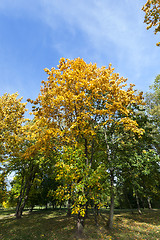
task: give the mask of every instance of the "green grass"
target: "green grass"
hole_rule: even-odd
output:
[[[35,240],[33,239],[42,240],[71,240],[75,239],[76,233],[76,219],[74,216],[70,217],[66,217],[66,209],[52,211],[50,210],[37,210],[32,213],[25,211],[23,216],[20,220],[15,219],[13,210],[0,210],[0,240]],[[84,235],[82,239],[96,240],[100,239],[115,240],[122,239],[120,240],[131,239],[138,240],[142,239],[147,240],[160,240],[160,210],[145,210],[141,216],[136,212],[132,213],[126,210],[122,211],[115,211],[114,224],[112,231],[106,228],[106,224],[108,217],[108,213],[104,211],[100,217],[99,215],[98,222],[100,224],[96,228],[94,221],[94,216],[90,214],[88,218],[85,223]]]

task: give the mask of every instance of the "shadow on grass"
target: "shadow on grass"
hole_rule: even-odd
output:
[[[13,214],[15,213],[15,209],[5,210],[7,209],[0,209],[0,216],[6,215],[4,216],[8,215]]]
[[[13,212],[10,212],[11,216],[7,210],[7,216],[0,220],[0,240],[28,240],[32,239],[47,240],[74,240],[76,235],[76,216],[67,217],[65,208],[62,210],[36,210],[31,213],[27,212],[24,212],[24,216],[18,220],[13,216]],[[111,230],[107,229],[106,225],[108,218],[108,212],[103,212],[98,218],[98,227],[95,226],[94,217],[91,213],[85,222],[84,236],[80,239],[99,240],[97,239],[106,240],[110,239],[114,240],[137,239],[145,239],[152,240],[159,239],[160,233],[158,218],[160,215],[160,210],[156,211],[145,211],[141,216],[136,213],[132,214],[125,210],[123,211],[116,211],[113,229]]]
[[[124,213],[123,215],[126,219],[131,220],[138,221],[140,223],[146,223],[154,225],[159,225],[160,223],[160,210],[156,210],[158,209],[154,210],[144,210],[143,209],[142,214],[138,214],[136,211],[134,214],[130,214]]]
[[[53,239],[64,239],[62,240],[74,239],[75,231],[75,221],[74,217],[69,217],[71,218],[66,217],[64,212],[50,211],[37,211],[39,212],[28,213],[24,213],[23,217],[20,219],[15,219],[15,216],[10,216],[6,218],[0,220],[0,239],[16,240],[25,239],[23,240],[36,239],[48,239],[46,240]]]

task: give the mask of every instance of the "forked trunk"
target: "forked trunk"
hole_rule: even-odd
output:
[[[15,215],[17,219],[21,218],[23,210],[24,210],[25,205],[28,198],[28,194],[24,199],[21,205],[19,204],[18,203],[18,208],[16,210],[16,214]]]
[[[31,174],[31,179],[27,182],[26,183],[24,188],[23,193],[24,194],[20,195],[19,200],[17,204],[16,210],[16,214],[15,215],[17,219],[21,218],[22,214],[23,211],[27,200],[29,195],[30,189],[34,179],[35,175],[35,174],[34,172],[33,177]],[[27,186],[27,190],[26,188]]]

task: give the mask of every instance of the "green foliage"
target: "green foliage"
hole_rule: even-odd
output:
[[[160,75],[157,75],[153,84],[153,85],[150,86],[151,91],[146,93],[146,107],[147,113],[148,113],[151,120],[151,124],[150,124],[153,129],[153,130],[152,134],[155,141],[154,140],[154,145],[159,155],[160,153],[160,143],[159,145],[160,139]]]
[[[0,204],[2,204],[7,198],[7,185],[4,172],[1,172],[0,170]]]
[[[136,207],[136,201],[141,203],[150,199],[154,202],[159,195],[159,171],[160,113],[159,105],[160,95],[160,75],[158,75],[152,87],[152,91],[146,95],[146,111],[145,111],[142,93],[135,92],[133,83],[126,89],[126,79],[119,77],[111,66],[99,68],[94,64],[88,64],[79,58],[72,60],[62,58],[57,69],[45,70],[48,75],[48,80],[43,82],[41,92],[36,101],[28,100],[34,104],[33,108],[34,120],[28,121],[24,118],[25,104],[21,104],[21,99],[17,99],[17,94],[10,95],[6,94],[0,98],[0,141],[1,160],[6,168],[7,173],[15,171],[15,175],[10,193],[8,195],[8,201],[13,207],[17,201],[17,216],[20,217],[25,206],[33,208],[37,205],[57,204],[62,205],[68,203],[73,214],[84,217],[89,208],[99,209],[104,206],[110,206],[113,214],[114,196],[116,205],[130,206],[129,200],[132,206]],[[3,178],[0,185],[0,193],[2,199],[5,191],[5,183]]]
[[[84,217],[86,210],[86,206],[90,206],[91,203],[99,207],[105,203],[106,199],[106,193],[108,185],[107,181],[108,175],[105,168],[104,164],[99,165],[95,170],[89,165],[86,165],[86,158],[83,149],[75,149],[68,147],[63,149],[63,151],[57,159],[56,167],[57,173],[57,180],[59,180],[61,184],[56,191],[56,197],[61,201],[66,201],[70,199],[72,203],[72,213],[76,213],[76,214],[80,213],[81,216]]]

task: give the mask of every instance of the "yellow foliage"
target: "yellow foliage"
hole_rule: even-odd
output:
[[[0,144],[0,148],[1,156],[3,155],[5,158],[5,155],[12,156],[17,156],[20,152],[20,148],[22,140],[24,136],[23,125],[26,121],[28,119],[24,119],[24,114],[26,110],[26,103],[21,102],[22,98],[18,99],[18,95],[17,93],[13,94],[7,94],[7,93],[0,97],[0,140],[1,138]],[[0,161],[5,161],[4,157],[3,160],[1,157]]]
[[[147,30],[153,27],[155,27],[154,33],[157,34],[157,32],[160,32],[160,1],[158,0],[147,0],[146,4],[142,7],[142,9],[145,13],[145,17],[144,21],[147,25]],[[160,46],[160,42],[159,42],[155,45]]]
[[[8,201],[4,201],[3,200],[2,205],[4,208],[8,208],[9,206],[9,202]]]
[[[45,146],[45,142],[49,145],[49,139],[59,139],[59,144],[70,143],[76,143],[79,138],[87,138],[90,142],[96,135],[96,129],[113,121],[117,124],[119,121],[116,122],[115,117],[117,113],[124,116],[120,123],[125,124],[125,128],[139,134],[143,132],[138,127],[137,122],[129,119],[133,112],[130,107],[133,103],[136,106],[143,104],[143,100],[142,93],[138,94],[133,90],[134,84],[130,84],[130,87],[126,90],[123,88],[127,85],[124,84],[127,80],[115,73],[110,63],[108,68],[104,67],[98,68],[96,64],[86,63],[83,59],[79,58],[72,60],[61,58],[57,69],[53,68],[51,70],[47,69],[44,69],[48,76],[48,80],[42,82],[41,93],[33,104],[40,106],[33,109],[35,118],[39,125],[44,127],[44,131],[39,135],[39,146]],[[53,146],[53,140],[52,142],[52,148]]]

